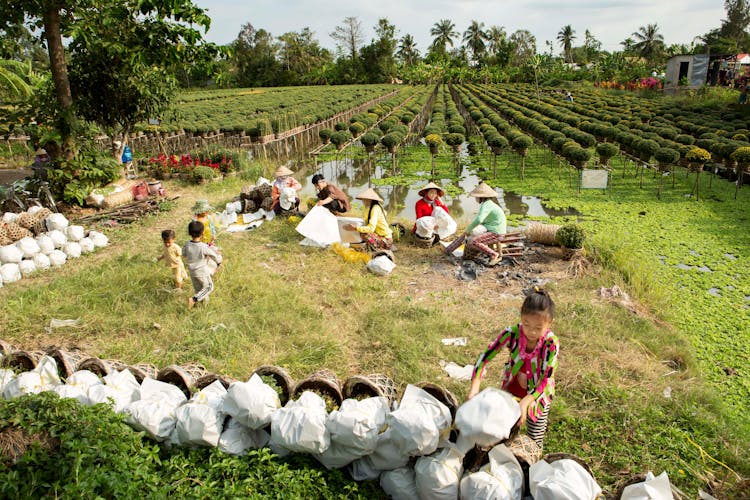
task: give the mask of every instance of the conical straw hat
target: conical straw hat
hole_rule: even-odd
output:
[[[356,196],[356,199],[365,200],[371,200],[381,202],[383,202],[383,200],[372,187],[362,193]]]
[[[283,166],[278,167],[276,170],[274,175],[277,177],[284,176],[288,176],[293,174],[294,172],[285,166],[281,165]]]
[[[469,193],[469,195],[474,197],[481,198],[497,198],[498,196],[497,192],[492,188],[482,181],[474,190]]]
[[[433,182],[430,182],[418,191],[419,196],[425,196],[426,192],[430,189],[436,189],[438,193],[438,196],[443,196],[444,194],[444,190]]]
[[[213,211],[213,208],[206,199],[198,199],[195,204],[192,208],[192,212],[195,214],[207,213],[208,212]]]

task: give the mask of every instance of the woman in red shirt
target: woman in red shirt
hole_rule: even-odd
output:
[[[415,204],[416,219],[418,220],[424,217],[432,217],[433,211],[436,207],[441,207],[446,213],[450,213],[448,207],[444,204],[440,198],[444,195],[444,191],[439,186],[432,182],[430,182],[419,191],[417,192],[421,198]],[[424,238],[426,237],[417,233],[417,223],[415,222],[412,230],[412,234],[416,234],[417,237]],[[427,237],[432,240],[432,234]],[[434,241],[436,242],[440,239],[437,237]],[[436,224],[433,229],[438,229]]]

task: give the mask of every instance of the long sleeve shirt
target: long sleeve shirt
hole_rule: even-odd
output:
[[[287,177],[286,179],[279,181],[275,181],[272,186],[272,190],[271,194],[273,202],[271,208],[275,208],[279,201],[280,195],[282,189],[288,187],[292,188],[297,191],[301,190],[302,188],[301,184],[297,180],[292,177]]]
[[[180,246],[173,242],[170,246],[163,246],[162,253],[160,259],[164,259],[165,265],[173,269],[177,269],[184,266],[181,256],[182,255]]]
[[[211,275],[207,265],[207,259],[211,259],[220,265],[222,261],[222,256],[204,242],[190,241],[186,242],[182,249],[182,256],[186,258],[187,266],[190,276],[197,277],[206,277]]]
[[[486,199],[480,206],[478,214],[466,229],[466,233],[470,233],[477,225],[481,224],[490,232],[498,234],[505,234],[507,231],[507,225],[505,213],[500,206],[495,203],[492,199]]]
[[[369,220],[366,221],[366,225],[360,226],[356,228],[359,233],[368,234],[374,233],[385,238],[392,238],[393,234],[391,229],[388,224],[383,210],[380,205],[372,205],[369,211]]]
[[[449,208],[437,197],[434,201],[434,206],[426,201],[422,197],[417,201],[415,205],[416,219],[427,216],[431,216],[434,209],[434,207],[439,207],[444,209],[449,214]]]
[[[522,369],[527,377],[527,393],[534,396],[534,401],[529,405],[528,416],[534,421],[543,414],[545,408],[551,401],[555,392],[554,374],[558,361],[559,343],[555,334],[551,331],[547,331],[538,341],[534,349],[531,353],[526,352],[526,338],[523,334],[521,325],[506,327],[478,358],[473,371],[472,380],[477,376],[482,377],[486,364],[505,348],[510,349],[510,356],[504,368],[502,383],[502,388],[507,389]]]

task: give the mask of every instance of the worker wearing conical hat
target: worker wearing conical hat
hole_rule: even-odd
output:
[[[283,210],[297,209],[300,202],[299,197],[293,200],[287,200],[288,196],[284,199],[284,207],[280,200],[283,189],[290,188],[296,191],[303,189],[301,185],[296,179],[292,177],[293,171],[282,165],[277,168],[274,174],[275,180],[272,186],[272,190],[271,194],[273,202],[271,208],[277,215]]]
[[[383,200],[374,189],[370,188],[355,197],[363,201],[365,208],[365,225],[356,227],[351,224],[345,224],[345,229],[358,231],[370,250],[374,251],[383,249],[387,250],[393,248],[393,233],[386,219],[385,212],[381,204]]]
[[[419,220],[425,217],[433,218],[433,212],[435,208],[440,208],[449,213],[448,207],[442,202],[441,198],[444,194],[444,190],[433,182],[430,182],[417,192],[421,198],[415,203],[416,221],[412,230],[412,234],[418,234],[419,237],[426,238],[433,238],[433,231],[438,228],[435,222],[431,220]],[[439,236],[435,241],[439,241]]]
[[[486,228],[487,232],[471,237],[467,243],[489,257],[489,265],[495,265],[502,259],[501,254],[488,246],[500,241],[507,230],[506,216],[502,209],[495,201],[498,195],[495,190],[482,181],[469,195],[475,197],[480,204],[480,208],[477,215],[467,228],[464,235],[468,238],[472,231],[480,224]]]

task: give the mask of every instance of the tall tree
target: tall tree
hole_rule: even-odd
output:
[[[402,63],[407,66],[411,66],[415,64],[419,57],[419,52],[416,47],[416,43],[412,35],[406,33],[400,40],[397,55]]]
[[[493,25],[486,31],[487,37],[487,47],[489,51],[492,55],[495,55],[504,48],[504,45],[507,41],[507,35],[504,27],[500,26]]]
[[[231,45],[233,52],[232,59],[236,84],[240,86],[271,86],[278,85],[279,73],[281,69],[277,59],[278,46],[272,34],[263,29],[256,30],[251,23],[247,23],[242,26],[237,38]]]
[[[279,58],[286,72],[283,82],[286,85],[294,85],[311,84],[320,76],[316,69],[330,63],[332,58],[330,52],[320,47],[319,43],[314,37],[314,33],[307,26],[299,32],[288,32],[278,37],[280,43]]]
[[[475,63],[479,62],[486,52],[486,45],[485,41],[488,39],[488,35],[484,30],[484,23],[480,23],[476,20],[472,20],[469,26],[463,35],[463,41],[465,42],[472,54],[472,58]]]
[[[366,78],[367,82],[375,83],[388,82],[394,77],[396,68],[394,54],[397,46],[396,27],[385,18],[380,18],[378,23],[374,28],[377,38],[369,45],[364,47],[361,51]]]
[[[632,34],[635,40],[633,48],[636,52],[648,62],[652,62],[658,59],[663,53],[665,45],[663,36],[658,31],[658,25],[655,23],[642,26],[637,31]]]
[[[14,97],[27,97],[31,95],[33,91],[32,85],[35,79],[32,69],[30,61],[22,62],[14,60],[0,59],[0,97],[4,94]]]
[[[459,36],[459,33],[455,31],[455,24],[448,19],[444,19],[435,23],[429,33],[434,37],[432,47],[434,51],[441,55],[445,55],[447,52],[447,46],[454,47],[453,39]]]
[[[557,41],[561,44],[559,45],[563,48],[563,52],[565,61],[569,63],[572,62],[572,57],[571,52],[573,39],[574,41],[576,37],[575,32],[570,25],[566,25],[558,32],[557,37]]]
[[[527,30],[517,30],[510,36],[510,40],[512,47],[511,61],[513,65],[520,66],[524,64],[532,57],[536,54],[536,38]]]
[[[597,60],[600,52],[602,45],[600,41],[596,39],[589,29],[585,29],[584,47],[587,58],[587,62],[592,62]]]
[[[356,17],[350,16],[345,18],[342,24],[336,27],[330,35],[344,51],[348,53],[349,57],[353,60],[357,59],[358,52],[364,40],[364,33],[361,21]]]

